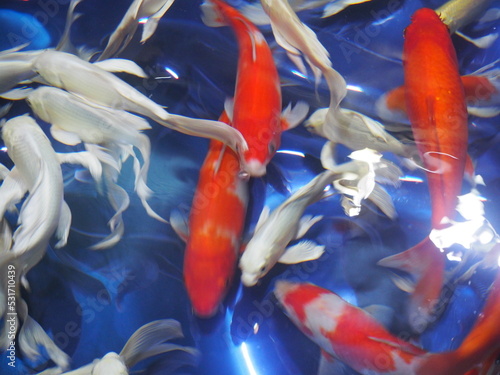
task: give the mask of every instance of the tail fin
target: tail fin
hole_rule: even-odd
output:
[[[407,272],[411,275],[415,283],[412,294],[410,298],[409,311],[409,323],[413,330],[418,333],[422,332],[433,319],[437,302],[439,301],[444,280],[445,255],[426,237],[423,241],[411,248],[401,253],[387,257],[379,261],[377,265],[393,268]]]

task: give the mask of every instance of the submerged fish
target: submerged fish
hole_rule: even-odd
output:
[[[189,217],[189,230],[185,234],[178,217],[171,217],[172,225],[180,235],[186,239],[186,246],[184,258],[184,278],[188,294],[195,314],[201,317],[210,317],[215,314],[230,285],[233,278],[240,249],[243,226],[245,221],[248,198],[248,182],[240,177],[239,157],[220,142],[212,141],[201,170]],[[219,120],[229,123],[228,116],[224,113]]]
[[[467,25],[474,21],[478,20],[485,12],[492,2],[491,0],[478,0],[474,1],[466,0],[450,0],[436,9],[436,13],[440,16],[441,20],[448,26],[450,33],[455,33],[479,47],[486,48],[490,46],[499,35],[496,33],[478,38],[470,38],[457,30]],[[498,19],[498,14],[495,19]]]
[[[226,124],[215,121],[189,118],[184,116],[170,114],[161,106],[141,93],[131,86],[108,71],[126,71],[137,75],[137,64],[127,63],[119,59],[105,60],[96,64],[92,64],[68,53],[51,50],[46,50],[34,59],[33,70],[40,75],[42,82],[68,91],[98,104],[116,109],[121,109],[139,114],[149,118],[162,125],[186,134],[217,139],[227,144],[233,149],[242,152],[246,149],[246,142],[238,131]]]
[[[314,32],[299,19],[287,0],[262,0],[263,8],[270,18],[274,36],[278,44],[286,50],[289,57],[303,74],[307,74],[302,58],[307,62],[313,72],[317,86],[322,76],[324,76],[330,92],[330,100],[329,107],[316,110],[305,123],[308,130],[325,138],[334,143],[342,143],[353,151],[365,148],[370,148],[380,152],[389,151],[407,157],[412,157],[412,150],[388,133],[380,123],[358,112],[339,107],[347,92],[347,86],[344,79],[332,66],[328,52],[321,43]]]
[[[27,306],[21,295],[21,285],[27,274],[43,257],[49,242],[54,233],[59,240],[55,247],[64,247],[68,236],[71,220],[71,212],[63,197],[63,183],[60,162],[48,139],[34,119],[27,115],[23,115],[11,119],[2,126],[2,138],[7,148],[9,156],[15,165],[5,177],[0,188],[0,220],[4,222],[4,215],[7,209],[11,209],[28,193],[19,214],[19,225],[13,235],[11,247],[0,252],[1,284],[0,316],[3,320],[3,325],[0,331],[0,348],[6,349],[10,341],[7,337],[20,331],[17,337],[21,351],[30,358],[41,356],[39,345],[43,345],[53,361],[65,368],[70,360],[52,341],[38,324],[28,316]],[[12,305],[16,306],[17,315],[13,316],[9,314]],[[7,318],[15,318],[17,323],[8,325]],[[9,289],[9,310],[7,304],[7,293]],[[9,327],[16,327],[13,333]]]
[[[99,359],[95,359],[92,363],[68,372],[59,367],[51,368],[39,373],[38,375],[68,375],[72,374],[85,375],[128,375],[131,368],[141,361],[156,355],[178,350],[182,351],[190,355],[192,358],[182,360],[182,366],[195,365],[198,351],[194,348],[166,342],[184,337],[179,322],[173,319],[164,319],[150,322],[138,328],[128,340],[120,353],[110,352]]]
[[[308,106],[301,102],[292,110],[287,110],[284,115],[281,114],[282,104],[280,83],[278,74],[271,51],[264,37],[256,27],[235,9],[220,0],[207,0],[202,6],[204,22],[210,26],[221,26],[230,24],[238,39],[239,51],[238,69],[234,99],[232,103],[226,102],[226,111],[233,126],[241,132],[248,144],[248,150],[243,153],[242,168],[253,177],[263,176],[266,172],[266,166],[280,146],[282,132],[298,125],[307,114]]]
[[[120,23],[111,35],[105,48],[97,60],[104,60],[117,55],[124,50],[132,38],[139,24],[139,20],[147,17],[142,34],[141,43],[146,42],[154,33],[158,25],[159,21],[172,5],[175,0],[134,0],[128,9]]]
[[[457,350],[443,353],[430,353],[391,334],[367,312],[348,303],[334,293],[314,285],[305,283],[294,283],[282,280],[276,283],[274,293],[288,316],[300,330],[320,347],[327,357],[338,359],[363,375],[427,375],[431,374],[448,375],[463,375],[498,349],[500,332],[497,325],[498,317],[499,290],[496,279],[483,311],[475,325]]]
[[[467,113],[464,90],[458,71],[458,64],[454,48],[447,28],[434,10],[423,8],[416,11],[405,33],[404,52],[404,61],[406,106],[416,144],[425,167],[430,194],[432,210],[431,227],[437,229],[444,227],[443,218],[453,218],[461,189],[467,155]],[[388,267],[401,269],[410,273],[415,279],[415,286],[409,307],[410,323],[414,330],[421,332],[427,325],[434,306],[439,299],[444,280],[445,256],[427,237],[421,242],[405,252],[382,259],[379,264]]]
[[[376,181],[379,171],[387,172],[385,181],[397,179],[399,169],[391,164],[381,160],[381,155],[371,150],[366,149],[350,154],[353,161],[338,165],[330,166],[330,170],[323,172],[298,190],[271,213],[269,213],[269,208],[265,208],[262,212],[252,237],[246,247],[239,264],[242,271],[241,279],[244,285],[253,287],[277,262],[291,264],[319,258],[324,251],[324,247],[309,240],[304,240],[287,248],[288,244],[293,240],[303,237],[308,230],[317,222],[322,219],[322,216],[303,215],[307,207],[326,196],[325,188],[332,183],[335,189],[343,195],[344,207],[351,217],[358,213],[363,199],[371,199],[385,212],[393,212],[393,206],[389,195],[379,194],[381,188],[377,186]]]
[[[145,119],[122,110],[110,108],[98,105],[60,89],[52,87],[43,86],[34,90],[28,89],[23,91],[27,101],[37,116],[51,124],[51,134],[57,140],[68,145],[83,143],[88,151],[101,161],[104,171],[104,178],[109,198],[116,211],[109,223],[112,230],[111,235],[99,243],[91,247],[95,249],[109,247],[118,242],[123,232],[123,226],[121,215],[127,208],[129,200],[126,192],[116,184],[122,163],[131,155],[134,161],[135,183],[135,190],[149,216],[161,221],[165,221],[150,207],[147,201],[153,193],[146,184],[147,176],[150,163],[151,148],[149,138],[140,131],[151,128]],[[133,147],[139,151],[143,161],[141,166]]]

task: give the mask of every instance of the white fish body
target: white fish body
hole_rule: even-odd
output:
[[[105,169],[107,164],[118,172],[124,157],[132,156],[134,161],[135,183],[135,190],[148,214],[157,220],[164,221],[160,216],[153,211],[146,200],[153,194],[146,183],[150,160],[151,148],[149,138],[140,131],[151,128],[146,120],[122,110],[109,108],[95,104],[58,88],[50,87],[41,87],[28,93],[26,98],[35,113],[43,120],[52,124],[51,131],[54,138],[65,144],[75,144],[84,142],[88,151],[100,159]],[[128,198],[116,198],[120,203],[115,204],[117,212],[109,222],[113,232],[104,242],[93,246],[94,249],[110,246],[118,241],[121,235],[122,227],[120,214],[127,208]],[[111,190],[118,189],[120,195],[127,194],[115,184],[117,177],[114,172],[110,171],[105,176],[107,185]],[[141,154],[143,162],[142,168],[134,150],[131,146],[137,148]],[[97,145],[105,147],[93,147]]]
[[[357,150],[368,148],[381,152],[391,152],[399,156],[408,157],[412,156],[412,149],[398,140],[386,131],[382,124],[356,111],[340,108],[321,108],[317,110],[306,120],[305,125],[308,130],[327,139],[333,143],[342,144],[352,150]]]
[[[21,253],[30,249],[39,244],[46,244],[58,227],[62,212],[67,210],[63,197],[63,180],[59,160],[48,139],[41,129],[31,117],[26,115],[16,117],[6,122],[2,129],[2,137],[6,145],[9,157],[13,160],[15,166],[5,179],[0,189],[0,197],[10,196],[10,199],[0,199],[5,204],[11,205],[18,203],[11,197],[22,198],[26,192],[30,192],[28,197],[21,208],[19,221],[21,224],[14,234],[14,244],[11,250],[17,253]],[[17,184],[17,193],[7,189]],[[61,238],[60,246],[65,243],[65,238]],[[62,232],[68,232],[65,228]]]
[[[71,221],[71,213],[63,198],[63,179],[58,157],[53,149],[49,140],[32,117],[24,115],[10,119],[2,126],[2,135],[9,156],[15,165],[5,178],[0,188],[0,213],[2,220],[5,211],[21,200],[27,192],[28,194],[19,213],[19,225],[14,233],[11,248],[0,253],[0,269],[7,270],[8,265],[15,267],[15,296],[18,315],[15,317],[23,322],[23,326],[18,319],[16,326],[19,330],[18,339],[21,352],[29,358],[40,356],[39,345],[47,346],[47,353],[54,362],[63,367],[67,367],[69,359],[53,342],[36,322],[28,316],[27,306],[20,293],[20,288],[28,271],[39,262],[44,255],[50,238],[55,234],[59,241],[55,247],[61,247],[66,243]],[[6,314],[7,310],[5,295],[1,295],[7,291],[7,271],[0,273],[0,299],[0,315],[5,323],[0,331],[0,347],[6,350],[7,340]]]
[[[118,54],[125,49],[132,38],[139,24],[139,20],[144,18],[148,19],[144,25],[144,29],[142,34],[141,43],[143,43],[152,36],[156,29],[159,21],[169,8],[173,4],[174,0],[134,0],[123,17],[120,23],[110,37],[106,47],[98,59],[103,60]]]
[[[277,208],[265,219],[265,214],[260,218],[253,236],[248,243],[239,263],[242,273],[241,280],[245,286],[254,286],[258,280],[266,274],[283,255],[290,241],[300,237],[321,217],[312,218],[307,216],[301,224],[301,219],[306,208],[311,204],[321,199],[324,195],[324,189],[334,178],[336,172],[325,171],[297,191]],[[310,241],[303,241],[301,246],[293,248],[297,253],[303,252],[303,259],[284,260],[288,263],[314,259],[320,256],[324,250],[324,246],[318,246]]]
[[[160,354],[176,350],[184,351],[193,358],[184,359],[180,365],[193,365],[196,358],[199,354],[197,350],[193,348],[167,342],[174,339],[183,338],[183,334],[179,322],[172,319],[164,319],[150,322],[138,328],[129,339],[120,353],[110,352],[105,355],[100,359],[96,359],[91,363],[75,370],[66,372],[59,368],[50,368],[38,374],[39,375],[128,375],[131,368],[141,361],[150,357]]]
[[[178,115],[171,115],[161,106],[141,93],[136,89],[108,71],[100,68],[98,64],[92,64],[68,53],[51,50],[46,50],[35,59],[33,68],[47,84],[64,89],[95,103],[115,109],[121,109],[139,114],[149,118],[166,127],[191,135],[209,138],[213,138],[225,143],[234,150],[241,152],[247,149],[246,142],[240,132],[228,125],[218,121],[195,119]],[[123,67],[123,61],[120,61],[119,65]]]

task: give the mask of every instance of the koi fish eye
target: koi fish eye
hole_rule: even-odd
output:
[[[274,154],[277,150],[277,148],[274,142],[271,142],[268,147],[268,150],[270,154]]]

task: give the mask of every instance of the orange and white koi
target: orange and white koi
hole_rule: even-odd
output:
[[[248,150],[243,153],[242,168],[251,176],[256,177],[263,176],[266,172],[266,166],[280,146],[281,133],[299,124],[306,115],[309,107],[303,102],[299,102],[294,109],[286,111],[286,114],[281,115],[282,103],[280,81],[270,48],[261,32],[238,11],[220,0],[207,0],[202,4],[203,20],[207,25],[215,27],[219,26],[230,25],[235,33],[238,41],[239,51],[238,70],[233,104],[226,102],[226,111],[234,127],[241,132],[248,145]]]
[[[382,326],[375,318],[365,311],[348,303],[333,292],[308,283],[294,283],[282,280],[276,283],[274,293],[288,316],[300,330],[319,346],[326,355],[337,359],[364,375],[427,375],[431,374],[448,375],[464,375],[499,349],[500,330],[498,326],[500,295],[500,277],[496,277],[482,313],[474,326],[457,350],[439,353],[430,353],[412,344],[395,337]]]
[[[444,227],[443,218],[453,218],[461,189],[465,166],[468,134],[467,125],[467,111],[464,90],[458,71],[458,64],[454,48],[447,28],[433,9],[421,8],[414,13],[411,24],[405,30],[404,55],[405,89],[406,105],[414,136],[420,156],[427,171],[427,178],[431,199],[432,212],[431,225],[433,229]],[[444,280],[445,256],[428,238],[406,251],[380,260],[379,265],[405,270],[415,278],[416,282],[409,306],[410,323],[415,331],[420,332],[426,327],[434,305],[438,301]]]
[[[198,184],[193,201],[189,219],[189,232],[185,233],[180,227],[179,217],[171,216],[171,223],[181,237],[186,237],[186,247],[184,261],[184,278],[187,291],[195,314],[201,317],[210,317],[215,314],[229,287],[234,274],[239,253],[248,200],[248,193],[247,180],[240,178],[239,158],[233,151],[220,142],[214,140],[210,144],[208,153],[201,169]],[[224,112],[219,121],[229,123],[229,119]]]

